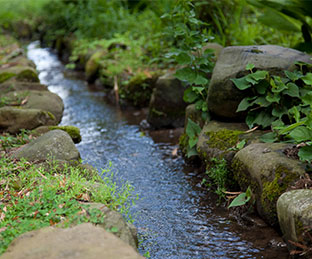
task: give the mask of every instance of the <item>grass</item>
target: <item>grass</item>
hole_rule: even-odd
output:
[[[113,180],[113,175],[109,169],[102,170],[101,176],[95,176],[86,178],[87,172],[78,167],[71,166],[66,164],[60,167],[54,160],[47,165],[35,163],[31,163],[24,160],[12,160],[8,155],[9,149],[23,144],[27,142],[30,137],[24,133],[16,137],[5,134],[1,136],[1,140],[2,150],[0,156],[0,255],[4,252],[13,239],[25,232],[48,226],[68,227],[74,224],[79,224],[85,222],[91,222],[95,224],[102,223],[104,216],[100,210],[88,208],[87,202],[95,202],[105,204],[109,209],[120,211],[131,221],[131,216],[129,213],[129,208],[133,203],[135,199],[132,194],[133,192],[133,187],[127,183],[119,188]]]

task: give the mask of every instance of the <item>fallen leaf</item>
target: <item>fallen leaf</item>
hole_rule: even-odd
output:
[[[178,148],[174,148],[176,149],[173,149],[172,154],[173,157],[177,157],[178,153]]]

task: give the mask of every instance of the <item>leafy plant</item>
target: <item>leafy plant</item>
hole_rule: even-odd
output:
[[[241,206],[245,205],[249,202],[252,197],[252,192],[250,186],[249,186],[246,191],[241,193],[236,197],[234,198],[228,207],[228,208]]]
[[[190,157],[198,154],[197,150],[196,149],[196,145],[198,141],[198,137],[201,131],[201,130],[200,126],[189,118],[188,117],[188,122],[186,128],[186,134],[188,138],[187,148],[186,153],[188,158],[190,158]]]
[[[288,71],[284,71],[284,77],[272,75],[267,71],[255,70],[254,65],[248,64],[246,68],[250,73],[241,78],[232,79],[237,88],[243,91],[248,89],[249,93],[240,103],[236,112],[247,111],[246,123],[251,128],[255,126],[260,126],[264,128],[271,126],[273,132],[263,135],[261,139],[266,142],[284,141],[292,143],[299,143],[306,142],[305,146],[300,149],[299,154],[300,159],[304,161],[312,161],[312,148],[311,144],[312,134],[312,96],[311,91],[312,81],[311,65],[300,62],[296,63],[300,69],[293,72]]]
[[[216,188],[215,193],[219,196],[220,200],[221,198],[225,198],[226,189],[228,180],[228,176],[229,172],[227,168],[227,164],[225,159],[212,158],[211,161],[211,166],[207,169],[205,173],[208,177],[211,182],[208,181],[204,179],[201,183],[208,187],[214,186]]]
[[[208,119],[208,109],[206,101],[209,81],[207,74],[212,72],[214,64],[212,51],[208,49],[201,51],[205,44],[212,37],[209,37],[207,27],[208,24],[198,19],[195,12],[193,4],[189,1],[183,0],[179,0],[171,13],[167,13],[161,17],[166,20],[168,24],[164,34],[169,38],[173,36],[174,46],[170,52],[164,56],[177,63],[180,68],[176,71],[175,76],[180,80],[185,82],[188,88],[186,90],[184,94],[184,100],[189,103],[195,103],[196,109],[201,110],[204,119]]]

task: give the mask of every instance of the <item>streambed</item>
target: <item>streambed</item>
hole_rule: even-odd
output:
[[[113,165],[113,170],[119,179],[124,179],[133,185],[140,198],[132,208],[132,214],[136,215],[134,224],[138,229],[142,242],[140,251],[143,255],[148,250],[151,258],[288,258],[287,248],[276,245],[281,241],[276,232],[268,227],[243,227],[230,218],[227,210],[216,205],[217,197],[201,188],[196,170],[187,166],[181,157],[172,157],[172,152],[177,146],[173,131],[166,131],[156,134],[151,133],[146,135],[140,132],[138,123],[143,115],[141,111],[122,111],[104,102],[104,93],[100,91],[92,91],[84,81],[74,78],[64,76],[65,68],[52,50],[37,47],[38,42],[34,42],[28,46],[28,58],[34,61],[40,74],[41,83],[48,85],[50,91],[58,94],[64,101],[65,109],[61,125],[75,125],[81,129],[82,141],[77,146],[84,161],[99,169],[107,167],[110,160]]]

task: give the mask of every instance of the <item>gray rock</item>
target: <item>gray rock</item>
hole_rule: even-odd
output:
[[[303,236],[302,235],[306,226],[311,230],[312,222],[312,189],[300,189],[286,192],[280,196],[277,202],[277,211],[279,223],[284,239],[287,243],[290,240],[296,242],[301,241],[311,242],[311,240],[302,240]]]
[[[182,85],[180,81],[173,76],[171,72],[157,79],[156,85],[153,91],[149,106],[149,111],[147,120],[153,127],[157,129],[162,128],[174,128],[183,127],[184,123],[185,113],[185,109],[187,105],[183,100],[184,91],[185,89]]]
[[[269,71],[276,75],[281,75],[283,70],[293,70],[295,67],[294,62],[298,61],[302,61],[311,63],[311,56],[295,50],[278,46],[270,45],[264,45],[262,46],[234,46],[224,48],[220,55],[214,68],[208,91],[208,104],[210,112],[214,115],[221,118],[238,119],[244,119],[244,113],[236,113],[236,110],[240,101],[244,98],[246,93],[237,89],[230,79],[233,78],[238,78],[248,74],[245,68],[248,63],[254,64],[256,69]]]
[[[35,82],[39,82],[39,80],[37,72],[33,67],[27,66],[13,66],[8,68],[2,69],[0,71],[0,83],[1,83],[13,77],[18,81]]]
[[[44,125],[55,125],[56,123],[55,119],[53,115],[45,111],[38,109],[23,109],[11,107],[2,107],[0,110],[0,130],[6,131],[13,134],[18,132],[22,129],[31,130],[37,127]]]
[[[136,228],[131,224],[126,222],[122,215],[119,212],[111,210],[104,205],[99,203],[87,203],[85,204],[90,206],[90,209],[95,208],[100,210],[105,214],[105,218],[104,223],[100,224],[99,226],[100,226],[106,230],[112,230],[110,229],[115,228],[115,230],[114,234],[126,243],[130,245],[134,248],[136,249],[138,245],[138,241]]]
[[[64,228],[48,227],[25,233],[13,241],[6,252],[0,258],[7,259],[61,259],[69,258],[74,259],[96,259],[100,258],[111,259],[144,259],[131,246],[125,243],[114,235],[106,231],[102,228],[88,223],[84,223],[71,228]]]
[[[21,106],[24,110],[25,108],[38,109],[43,110],[49,112],[54,115],[56,123],[57,125],[61,120],[64,108],[64,105],[62,99],[57,95],[48,91],[47,91],[26,90],[28,91],[18,91],[10,92],[3,96],[11,100],[15,100],[24,99],[25,103]]]
[[[8,80],[1,84],[0,85],[0,95],[6,94],[6,93],[15,91],[30,90],[44,91],[48,91],[48,87],[39,83],[31,82],[23,82],[12,80]]]
[[[246,190],[249,185],[255,197],[257,210],[260,215],[268,223],[273,226],[277,226],[278,222],[277,218],[276,203],[279,196],[289,189],[300,177],[305,174],[304,164],[297,160],[289,158],[282,152],[287,148],[292,146],[282,143],[253,143],[237,152],[232,162],[232,169],[235,179],[239,184],[242,190]]]
[[[80,155],[74,143],[69,135],[65,131],[59,130],[52,130],[45,134],[32,141],[28,144],[22,147],[16,151],[13,155],[13,157],[19,159],[24,158],[30,161],[51,159],[67,161],[75,160],[79,160]]]

